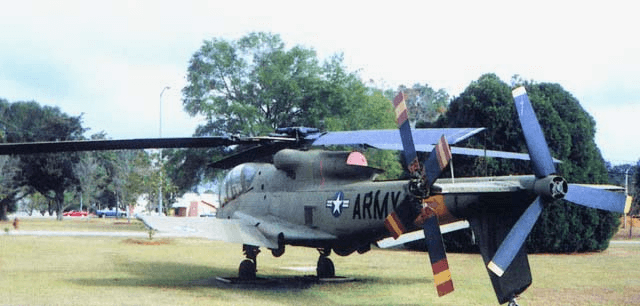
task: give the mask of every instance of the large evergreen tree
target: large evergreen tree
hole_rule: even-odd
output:
[[[594,141],[595,131],[595,121],[580,105],[579,101],[558,84],[524,82],[526,88],[552,154],[556,158],[563,161],[557,168],[560,175],[574,183],[607,183],[607,173],[604,161]],[[452,101],[445,118],[439,121],[439,126],[460,127],[487,127],[485,134],[470,140],[468,144],[489,149],[519,152],[526,152],[526,147],[511,94],[511,87],[502,81],[495,74],[486,74],[470,84],[461,95]],[[548,206],[543,212],[528,239],[528,248],[530,252],[569,252],[599,250],[606,249],[609,240],[617,229],[619,223],[617,214],[583,207],[571,204],[565,201],[556,201]],[[474,158],[457,158],[455,161],[456,175],[461,176],[527,174],[532,172],[529,162],[506,160],[485,160]]]

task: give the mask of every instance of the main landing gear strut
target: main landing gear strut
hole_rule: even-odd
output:
[[[259,247],[248,245],[243,245],[243,251],[246,257],[241,263],[239,267],[239,280],[256,280],[257,264],[257,256],[260,252]],[[328,257],[331,253],[331,248],[322,248],[318,249],[320,254],[317,264],[316,272],[318,278],[331,278],[335,277],[335,267],[332,261]]]

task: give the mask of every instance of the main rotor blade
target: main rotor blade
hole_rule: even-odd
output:
[[[540,125],[534,112],[524,87],[518,87],[512,91],[518,116],[524,133],[525,139],[534,170],[536,177],[545,177],[556,172],[550,152]]]
[[[454,291],[451,275],[449,268],[441,232],[435,212],[432,216],[426,219],[423,225],[423,230],[426,244],[434,277],[434,282],[439,296],[442,296]]]
[[[62,141],[56,142],[7,143],[0,144],[0,155],[25,154],[49,153],[68,152],[113,150],[138,149],[184,148],[203,148],[234,145],[239,144],[255,144],[284,141],[288,139],[274,139],[262,137],[248,138],[230,137],[222,136],[220,137],[197,137],[175,138],[158,138],[115,140]]]
[[[613,212],[624,213],[626,198],[625,194],[617,192],[612,192],[581,185],[573,184],[569,184],[569,188],[567,193],[564,198],[564,199],[574,203],[588,207],[611,211]]]
[[[502,276],[513,260],[519,251],[536,222],[541,213],[544,206],[542,198],[538,197],[525,211],[518,220],[505,238],[496,252],[492,260],[486,267],[498,276]]]

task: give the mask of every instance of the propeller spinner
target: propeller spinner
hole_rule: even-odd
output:
[[[542,131],[524,87],[518,87],[512,92],[520,122],[523,130],[534,172],[537,179],[534,190],[538,196],[528,207],[515,224],[501,244],[487,268],[498,276],[502,276],[522,246],[545,206],[552,201],[558,199],[564,199],[582,206],[623,213],[625,204],[625,194],[611,192],[580,185],[568,184],[564,178],[554,175],[556,171],[550,152]]]

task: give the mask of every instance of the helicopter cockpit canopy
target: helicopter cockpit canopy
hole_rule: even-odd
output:
[[[233,168],[225,177],[220,186],[220,202],[223,206],[228,202],[234,199],[241,194],[249,190],[252,182],[257,172],[254,166],[250,164],[242,164]]]

